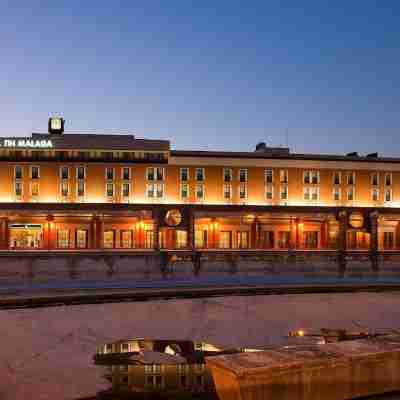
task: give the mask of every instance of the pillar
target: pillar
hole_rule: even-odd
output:
[[[320,231],[321,235],[320,244],[319,248],[325,249],[327,248],[328,240],[328,226],[327,219],[326,219],[321,223],[321,227]]]
[[[90,240],[90,248],[92,249],[96,249],[97,247],[97,221],[98,217],[97,216],[93,216],[91,221]],[[75,245],[76,247],[76,244]]]
[[[345,254],[347,246],[347,240],[346,236],[347,230],[347,213],[345,210],[341,210],[338,215],[339,223],[338,246],[338,258],[339,270],[343,272],[346,268],[346,256]]]
[[[378,212],[374,211],[375,212],[370,213],[369,217],[370,219],[370,248],[371,266],[373,271],[374,271],[378,270],[379,266],[378,265],[378,220],[379,216]]]
[[[1,237],[0,244],[2,249],[7,249],[9,248],[8,229],[8,219],[7,217],[3,217],[1,221]]]
[[[298,225],[296,219],[291,217],[290,220],[290,236],[289,249],[292,250],[296,249],[297,247],[297,229]]]
[[[257,218],[254,218],[254,220],[251,224],[250,235],[250,244],[249,242],[250,248],[252,248],[253,249],[257,247]]]
[[[160,222],[160,214],[158,211],[154,210],[152,211],[153,223],[153,248],[156,250],[158,250],[160,246],[159,240]]]
[[[187,244],[190,249],[194,249],[195,247],[195,217],[193,211],[190,211],[188,221],[189,219],[188,230],[188,242]]]
[[[99,216],[97,220],[97,225],[96,229],[97,237],[97,246],[95,246],[99,249],[102,249],[104,246],[104,238],[103,240],[104,234],[104,221],[102,216]]]
[[[56,242],[55,235],[55,229],[54,218],[52,215],[48,215],[46,219],[46,225],[47,230],[46,241],[46,248],[49,249],[54,249],[55,247]]]

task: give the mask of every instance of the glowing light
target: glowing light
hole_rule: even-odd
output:
[[[297,333],[299,337],[303,337],[305,334],[306,333],[302,330],[298,330]]]

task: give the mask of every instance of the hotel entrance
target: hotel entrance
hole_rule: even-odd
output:
[[[38,224],[13,224],[9,226],[9,240],[10,248],[43,248],[43,230],[42,225]]]

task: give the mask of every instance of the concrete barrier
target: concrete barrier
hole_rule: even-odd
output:
[[[282,348],[267,351],[210,357],[206,359],[206,364],[211,370],[218,395],[221,400],[268,400],[272,399],[287,400],[342,400],[385,393],[400,390],[400,336],[387,336],[374,339],[351,341],[320,345],[311,345],[302,347]]]

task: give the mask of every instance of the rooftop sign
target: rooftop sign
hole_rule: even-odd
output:
[[[20,139],[4,139],[0,140],[0,147],[5,148],[31,149],[49,149],[53,148],[53,144],[51,140],[41,139],[40,140],[36,139],[22,138]]]

